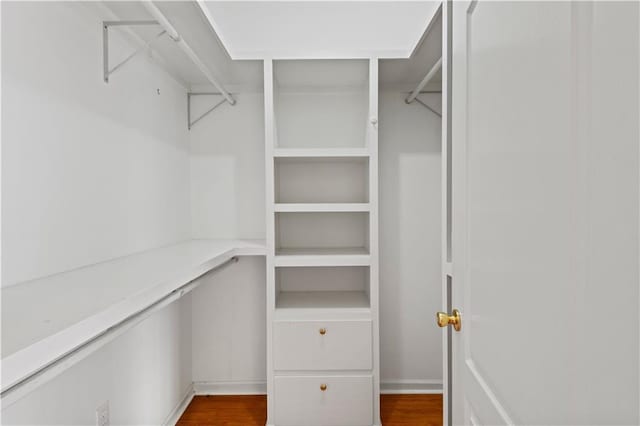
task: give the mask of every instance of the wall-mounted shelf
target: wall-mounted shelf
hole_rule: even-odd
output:
[[[74,361],[66,358],[82,359],[82,350],[91,351],[87,346],[105,344],[111,335],[128,322],[138,319],[138,315],[161,302],[169,303],[194,288],[197,283],[187,289],[193,280],[238,256],[265,255],[264,243],[260,241],[224,240],[195,240],[147,251],[35,280],[2,288],[2,333],[3,337],[2,356],[2,402],[16,398],[43,380],[43,374],[54,374],[57,369],[68,368]]]

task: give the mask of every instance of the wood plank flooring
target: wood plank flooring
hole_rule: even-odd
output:
[[[250,395],[248,396],[195,396],[177,424],[178,426],[265,426],[266,418],[266,396],[260,395]],[[383,426],[423,426],[442,425],[442,395],[437,394],[429,395],[381,395],[381,414]]]

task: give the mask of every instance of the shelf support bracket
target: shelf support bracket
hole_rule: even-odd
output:
[[[125,20],[123,21],[103,21],[103,78],[105,83],[108,83],[110,75],[120,68],[137,55],[149,49],[153,43],[166,33],[166,29],[159,33],[152,39],[146,42],[114,67],[110,68],[109,61],[109,28],[116,26],[136,26],[159,25],[158,21],[152,20]]]
[[[442,117],[442,114],[421,100],[417,97],[415,97],[414,100],[421,105],[439,117]]]
[[[191,98],[194,96],[223,96],[223,93],[213,92],[188,92],[187,95],[187,109],[188,127],[188,131],[198,122],[215,110],[220,106],[229,101],[225,98],[221,99],[205,112],[196,118],[192,122],[191,117]]]
[[[440,57],[428,72],[422,80],[418,85],[407,97],[404,101],[408,104],[412,103],[425,86],[430,82],[437,73],[441,70],[442,66],[442,57]]]

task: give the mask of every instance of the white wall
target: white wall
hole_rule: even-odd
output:
[[[57,377],[41,386],[27,396],[1,411],[2,425],[95,425],[95,409],[105,401],[109,402],[110,419],[112,425],[162,425],[191,388],[191,320],[190,311],[191,297],[188,295],[148,318]]]
[[[235,95],[237,102],[235,107],[225,103],[196,124],[190,132],[191,194],[191,234],[193,238],[236,238],[265,239],[264,128],[264,101],[262,93],[242,93]],[[194,98],[193,113],[194,119],[202,111],[216,103],[218,99],[210,97]]]
[[[266,379],[266,316],[265,257],[242,257],[239,262],[203,278],[200,286],[194,292],[192,316],[193,332],[193,378],[197,392],[236,392],[246,388],[262,390]]]
[[[435,325],[434,314],[441,306],[440,256],[441,248],[441,127],[440,118],[416,102],[406,106],[403,93],[395,92],[381,92],[379,116],[380,198],[380,284],[381,382],[383,390],[391,388],[403,390],[419,389],[434,390],[441,388],[442,376],[441,332]],[[420,95],[422,99],[439,108],[440,104],[439,95]]]
[[[239,93],[236,106],[223,105],[194,126],[190,134],[191,158],[191,205],[193,238],[240,238],[265,239],[264,128],[264,102],[262,93]],[[193,377],[197,390],[205,393],[261,387],[266,379],[266,316],[265,263],[263,257],[241,258],[239,263],[202,278],[202,284],[193,292]],[[217,100],[201,98],[194,105],[194,116]]]
[[[8,285],[187,239],[190,233],[189,170],[188,139],[184,90],[144,57],[135,58],[106,84],[102,81],[102,21],[105,17],[97,3],[68,2],[22,3],[2,2],[2,283]],[[95,408],[105,400],[110,400],[112,424],[159,424],[180,401],[191,382],[190,298],[161,311],[2,412],[3,424],[95,424]],[[113,59],[122,58],[133,49],[112,37]]]
[[[96,3],[64,2],[21,3],[2,2],[2,248],[3,256],[2,284],[8,285],[179,241],[189,237],[189,163],[184,90],[143,57],[136,58],[105,84],[102,80],[102,36],[100,10]],[[113,62],[128,54],[132,48],[124,47],[113,30]]]

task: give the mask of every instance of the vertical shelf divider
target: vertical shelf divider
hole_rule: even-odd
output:
[[[266,298],[267,302],[266,319],[267,351],[266,355],[267,365],[267,426],[274,426],[275,403],[274,398],[273,329],[272,324],[275,312],[275,299],[276,295],[275,282],[275,248],[276,244],[275,237],[275,197],[274,174],[274,151],[276,144],[276,136],[275,117],[273,59],[264,59],[264,90],[265,112],[265,169],[266,215]]]
[[[371,257],[369,291],[373,330],[373,388],[374,407],[373,419],[375,425],[381,425],[380,412],[380,374],[379,339],[379,237],[378,211],[379,207],[378,174],[378,91],[379,84],[378,79],[379,64],[378,58],[370,58],[369,65],[369,123],[367,123],[367,145],[370,151],[369,172],[369,200],[370,204],[369,229],[370,259]]]

